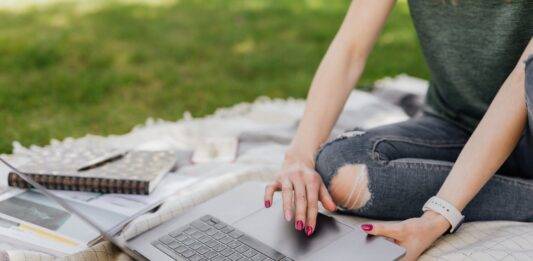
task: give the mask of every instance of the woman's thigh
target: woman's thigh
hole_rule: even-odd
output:
[[[349,132],[339,138],[327,143],[317,155],[316,167],[337,204],[344,211],[362,216],[383,219],[402,219],[419,216],[424,202],[438,192],[470,134],[449,123],[431,116],[424,116],[419,118],[396,124],[380,127],[366,131]],[[496,175],[486,185],[464,211],[468,220],[509,219],[518,220],[528,220],[533,218],[532,210],[523,207],[519,210],[521,204],[525,204],[533,191],[533,185],[518,180]]]
[[[316,158],[316,169],[321,175],[325,183],[329,187],[331,180],[338,174],[338,170],[347,165],[363,165],[368,168],[372,168],[388,166],[404,166],[408,164],[423,168],[436,168],[449,169],[450,163],[455,161],[467,140],[469,133],[445,121],[430,115],[424,115],[404,122],[382,126],[365,131],[355,130],[346,132],[335,139],[323,145]]]

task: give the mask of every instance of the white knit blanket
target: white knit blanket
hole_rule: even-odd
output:
[[[104,137],[90,135],[79,139],[52,140],[51,145],[67,142],[74,142],[82,146],[88,143],[100,142],[127,149],[135,148],[152,149],[193,149],[203,140],[210,137],[241,137],[241,150],[236,161],[232,163],[208,163],[186,166],[178,171],[177,175],[196,175],[201,177],[200,181],[170,198],[155,212],[141,216],[128,225],[121,235],[122,239],[130,238],[167,220],[179,213],[248,180],[271,180],[281,164],[287,141],[292,137],[295,128],[304,108],[304,100],[289,99],[285,100],[259,98],[253,103],[242,103],[226,109],[219,109],[211,116],[195,119],[186,114],[182,120],[174,122],[148,120],[145,125],[134,128],[129,134]],[[496,221],[467,223],[458,233],[442,237],[435,245],[422,256],[421,260],[533,260],[533,224],[516,222]],[[354,91],[347,102],[344,112],[336,126],[334,133],[338,133],[345,129],[355,127],[368,128],[384,124],[406,120],[407,116],[400,108],[387,101],[369,93]],[[392,79],[386,79],[377,83],[380,89],[394,88],[421,95],[426,87],[426,82],[403,76]],[[97,260],[120,259],[126,257],[105,243],[68,258],[74,260]],[[25,250],[6,248],[4,257],[10,260],[45,259],[53,259],[49,256]],[[24,154],[41,148],[34,146],[26,148],[14,142],[14,154]],[[359,222],[363,219],[352,217],[350,222]]]

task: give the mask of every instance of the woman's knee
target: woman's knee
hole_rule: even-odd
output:
[[[366,137],[351,137],[353,138],[338,140],[330,143],[323,147],[317,156],[316,163],[316,169],[324,181],[333,199],[338,206],[347,209],[358,209],[364,206],[370,200],[370,193],[368,185],[368,167],[369,155]]]
[[[362,208],[370,200],[371,196],[368,184],[369,179],[368,174],[368,167],[364,164],[347,164],[338,169],[336,175],[332,178],[329,189],[330,194],[337,205],[345,209],[354,210]]]

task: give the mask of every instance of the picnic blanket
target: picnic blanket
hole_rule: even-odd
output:
[[[90,135],[77,139],[68,138],[62,141],[52,140],[50,146],[68,142],[82,146],[92,143],[102,143],[125,149],[178,149],[189,150],[193,149],[206,139],[216,137],[239,137],[240,145],[237,159],[230,163],[207,163],[187,165],[172,175],[191,175],[199,177],[198,182],[178,192],[163,203],[156,212],[144,214],[127,225],[120,235],[121,241],[131,238],[170,219],[175,215],[226,191],[246,181],[270,181],[280,168],[285,150],[295,132],[299,120],[304,110],[305,101],[297,99],[271,99],[262,97],[251,103],[242,103],[229,108],[221,108],[212,115],[202,118],[194,118],[186,113],[181,121],[171,122],[160,120],[149,120],[144,124],[133,129],[130,133],[105,137]],[[467,223],[456,234],[444,236],[422,256],[420,260],[533,260],[533,224],[528,223],[501,221]],[[369,128],[381,125],[405,120],[419,112],[427,86],[426,81],[406,76],[399,76],[394,78],[387,78],[377,82],[373,93],[353,91],[333,131],[332,136],[340,134],[345,130],[355,128]],[[68,260],[128,260],[129,258],[108,242],[101,242],[85,251],[62,258]],[[52,256],[0,244],[0,260],[53,260]],[[41,149],[36,146],[24,147],[15,142],[13,156]],[[345,222],[363,222],[365,218],[338,216]]]

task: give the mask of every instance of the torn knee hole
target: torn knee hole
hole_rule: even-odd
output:
[[[347,209],[358,209],[362,207],[367,203],[371,196],[368,185],[368,170],[365,164],[350,164],[342,167],[337,170],[337,173],[331,181],[330,192],[333,199],[337,205]]]

